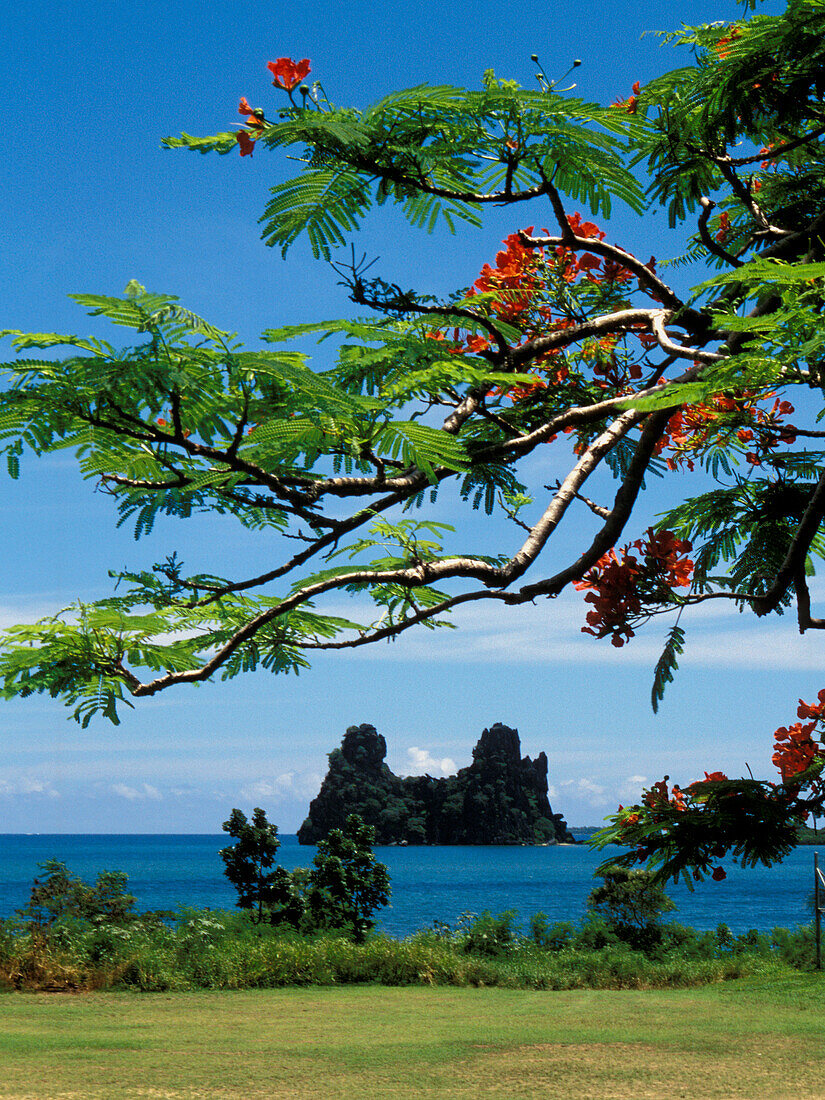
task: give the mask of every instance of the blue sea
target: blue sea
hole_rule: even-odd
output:
[[[552,920],[578,921],[584,913],[587,895],[593,886],[593,871],[609,851],[598,853],[585,845],[538,847],[377,847],[376,856],[389,867],[392,885],[391,905],[381,912],[379,926],[393,935],[403,936],[441,921],[453,926],[462,914],[516,909],[523,920],[541,910]],[[89,882],[103,870],[124,870],[141,910],[189,907],[232,908],[236,896],[225,878],[218,850],[228,842],[227,835],[0,835],[0,916],[6,917],[25,903],[39,864],[51,858],[65,862],[71,871]],[[726,881],[700,883],[691,894],[683,884],[669,885],[668,892],[678,906],[672,918],[700,929],[712,929],[724,921],[735,933],[792,926],[812,920],[813,847],[799,847],[777,867],[746,870],[729,866]],[[283,836],[278,861],[288,869],[310,864],[315,849],[299,845],[295,836]]]

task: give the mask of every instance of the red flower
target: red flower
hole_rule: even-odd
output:
[[[804,719],[808,719],[812,718],[817,719],[822,718],[825,714],[825,688],[818,692],[819,706],[806,704],[803,700],[799,699],[798,717]]]
[[[310,60],[305,58],[298,63],[286,57],[282,57],[273,62],[269,62],[267,66],[274,76],[273,85],[285,90],[290,91],[300,84],[310,72]]]
[[[724,869],[720,866],[714,869],[711,876],[714,881],[721,881],[727,878],[726,873]]]
[[[589,253],[584,253],[575,261],[574,268],[577,273],[584,272],[589,281],[596,282],[600,280],[591,274],[594,270],[598,270],[601,266],[601,260],[595,256]]]
[[[237,141],[240,147],[240,155],[243,156],[252,155],[254,146],[254,138],[251,137],[247,131],[242,130],[237,133]]]
[[[580,214],[577,212],[572,215],[567,215],[567,220],[573,233],[578,237],[583,238],[597,238],[602,241],[606,234],[599,230],[595,224],[590,222],[582,222]]]
[[[720,59],[727,57],[730,51],[729,44],[735,39],[740,36],[741,32],[740,28],[734,25],[730,25],[727,29],[729,30],[729,34],[720,38],[713,47]]]
[[[686,806],[684,796],[684,792],[674,783],[672,790],[672,797],[669,803],[678,811],[685,811],[687,807]]]
[[[636,81],[632,86],[633,93],[629,99],[618,99],[611,105],[615,107],[622,107],[630,114],[636,114],[637,108],[638,96],[640,92],[640,82]]]
[[[720,216],[719,221],[719,229],[715,236],[716,241],[721,244],[724,244],[731,232],[730,217],[727,212],[723,212]]]
[[[604,263],[604,277],[606,281],[624,283],[632,280],[633,276],[632,272],[617,262],[612,260],[606,260]]]
[[[811,737],[815,727],[815,722],[804,724],[798,722],[787,728],[782,726],[774,732],[775,741],[772,761],[780,771],[783,781],[787,782],[797,775],[807,770],[820,753],[820,747]]]
[[[705,772],[705,782],[711,782],[726,781],[727,778],[726,774],[719,771],[715,771],[710,773]]]
[[[584,599],[595,608],[586,615],[587,626],[581,630],[598,638],[610,636],[613,646],[621,647],[634,636],[633,624],[648,614],[647,605],[659,602],[665,589],[690,585],[694,562],[679,555],[691,550],[691,544],[668,531],[656,532],[649,528],[646,536],[621,549],[619,555],[614,548],[603,556],[589,572],[572,584],[576,590],[593,589]],[[643,560],[633,554],[636,550]]]
[[[266,124],[263,118],[263,112],[259,109],[252,109],[248,103],[245,97],[242,97],[239,104],[238,113],[242,115],[247,116],[245,124],[259,130],[265,129]]]

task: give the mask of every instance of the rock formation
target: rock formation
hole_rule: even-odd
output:
[[[387,743],[371,724],[349,727],[340,748],[329,754],[329,771],[297,835],[301,844],[314,844],[326,837],[330,829],[341,827],[349,813],[357,813],[376,830],[376,844],[500,845],[505,844],[551,844],[574,841],[561,814],[554,814],[548,800],[547,759],[543,751],[535,761],[521,756],[518,732],[498,723],[484,730],[473,752],[473,764],[444,779],[427,776],[397,777],[384,762]]]

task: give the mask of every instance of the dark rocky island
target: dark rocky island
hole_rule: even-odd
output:
[[[483,732],[473,752],[473,764],[444,779],[428,776],[397,777],[384,762],[387,743],[371,724],[349,727],[340,748],[329,754],[329,771],[297,835],[301,844],[315,844],[326,837],[331,829],[342,827],[348,814],[357,813],[376,830],[376,844],[451,845],[522,845],[576,843],[561,814],[554,814],[548,800],[547,759],[543,751],[535,761],[521,756],[518,732],[498,723]]]

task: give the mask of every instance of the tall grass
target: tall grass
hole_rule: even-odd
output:
[[[623,942],[607,924],[591,918],[577,928],[569,924],[550,925],[536,916],[527,935],[515,928],[515,914],[483,915],[455,930],[425,931],[399,941],[377,933],[358,944],[338,934],[299,935],[287,929],[252,922],[244,913],[186,910],[171,923],[137,921],[127,925],[71,919],[34,931],[12,921],[0,924],[0,984],[7,989],[40,990],[79,990],[122,988],[152,991],[203,989],[240,989],[347,984],[493,986],[516,989],[638,989],[691,986],[752,975],[775,975],[812,964],[813,938],[810,929],[776,930],[772,936],[752,932],[736,938],[723,925],[714,933],[701,933],[675,925],[663,925],[660,941],[643,951]]]

